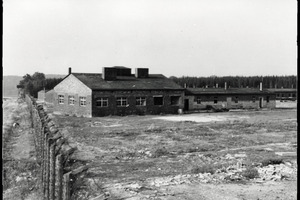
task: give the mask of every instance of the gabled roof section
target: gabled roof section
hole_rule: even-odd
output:
[[[71,73],[78,79],[87,86],[93,90],[185,90],[181,86],[177,85],[173,80],[169,79],[164,76],[160,74],[149,74],[149,77],[145,78],[137,78],[133,75],[129,76],[117,76],[117,79],[112,81],[107,81],[102,78],[102,74],[82,73]]]
[[[259,89],[253,88],[229,88],[225,90],[224,88],[187,88],[186,93],[187,95],[191,95],[210,94],[274,94],[274,93],[265,89],[265,90],[260,91]]]

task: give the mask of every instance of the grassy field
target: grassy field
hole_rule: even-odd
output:
[[[66,116],[55,116],[55,120],[62,132],[79,150],[76,154],[78,160],[90,165],[88,176],[96,180],[98,185],[135,181],[144,181],[150,178],[159,177],[175,176],[179,174],[195,174],[208,172],[213,174],[217,171],[238,163],[249,169],[247,176],[251,176],[251,168],[258,166],[264,166],[270,164],[278,164],[295,160],[297,143],[297,118],[296,109],[276,109],[274,110],[230,112],[222,113],[202,113],[182,115],[148,116],[131,116],[119,117],[115,116],[94,118],[81,118]],[[277,152],[290,152],[281,157]],[[238,155],[229,160],[228,155]]]

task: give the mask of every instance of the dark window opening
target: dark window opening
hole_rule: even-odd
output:
[[[196,99],[197,103],[197,104],[201,104],[201,97],[197,97],[197,101]]]
[[[100,98],[96,100],[96,106],[99,107],[107,107],[108,105],[108,98]]]
[[[154,97],[154,105],[163,105],[163,97]]]
[[[217,104],[218,102],[218,97],[214,97],[214,104]]]
[[[238,103],[238,97],[235,97],[235,101],[234,99],[235,103]]]
[[[267,104],[270,100],[270,97],[268,95],[266,98],[266,99]]]
[[[171,105],[179,105],[180,96],[171,96]]]
[[[118,107],[124,107],[128,106],[127,102],[127,98],[125,97],[118,97],[117,99],[117,103],[116,101]]]
[[[139,106],[146,106],[146,98],[144,97],[136,97],[136,105]]]
[[[256,101],[256,97],[254,96],[252,96],[252,102],[255,102]]]

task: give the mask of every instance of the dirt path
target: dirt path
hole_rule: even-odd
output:
[[[4,159],[3,168],[3,177],[5,184],[4,183],[3,199],[39,199],[37,192],[38,185],[37,180],[37,176],[38,174],[35,153],[33,133],[31,126],[30,112],[29,111],[26,102],[19,100],[4,101],[3,108],[3,161]],[[18,124],[17,126],[13,126],[14,122]]]

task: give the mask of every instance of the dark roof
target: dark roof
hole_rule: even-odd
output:
[[[272,94],[273,92],[266,90],[259,91],[261,90],[254,88],[229,88],[225,90],[224,88],[187,88],[187,90],[186,94],[189,95],[206,94],[263,94],[267,93],[268,94]]]
[[[160,74],[149,74],[149,77],[145,78],[137,78],[133,75],[129,76],[117,76],[117,80],[111,81],[107,81],[102,78],[102,74],[80,73],[71,73],[87,86],[93,90],[183,90],[185,89],[178,85],[173,81]]]
[[[273,88],[272,89],[268,89],[269,91],[274,92],[297,92],[297,89],[295,88],[275,88],[277,89]]]

